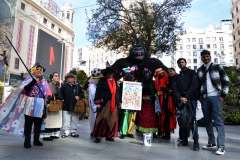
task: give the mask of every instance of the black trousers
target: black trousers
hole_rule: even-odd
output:
[[[24,128],[25,140],[26,143],[30,143],[31,139],[32,126],[34,122],[34,141],[39,141],[40,134],[42,122],[43,118],[32,117],[30,116],[25,115],[25,124]]]

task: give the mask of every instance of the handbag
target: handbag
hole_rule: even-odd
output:
[[[158,98],[158,96],[159,95],[155,94],[155,113],[161,113],[161,109],[160,102]]]
[[[87,105],[86,100],[82,99],[81,99],[77,100],[77,101],[74,108],[74,113],[81,114],[86,113],[86,103]],[[77,86],[77,95],[78,93],[78,84]]]
[[[63,105],[63,101],[59,100],[56,100],[55,95],[53,95],[54,100],[50,102],[48,109],[49,112],[59,111],[62,110]]]

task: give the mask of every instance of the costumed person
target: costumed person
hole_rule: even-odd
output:
[[[163,134],[162,139],[169,140],[170,138],[170,132],[174,130],[176,127],[176,123],[177,123],[175,114],[176,110],[173,102],[172,95],[172,91],[170,83],[169,84],[168,74],[160,68],[156,70],[154,75],[155,79],[155,88],[157,91],[157,93],[161,108],[161,113],[159,113],[159,135]]]
[[[139,111],[137,112],[136,125],[136,129],[144,133],[148,133],[152,132],[153,133],[158,132],[158,123],[157,116],[155,113],[155,106],[154,108],[155,102],[155,96],[154,96],[156,92],[154,88],[154,83],[152,79],[152,71],[146,68],[145,69],[142,74],[144,78],[142,84],[143,84],[142,93],[143,97],[142,98],[142,106],[141,111]]]
[[[84,98],[84,94],[80,85],[74,81],[75,79],[74,75],[73,73],[69,73],[67,76],[67,82],[64,84],[62,86],[60,90],[61,93],[63,97],[64,102],[63,103],[63,122],[62,126],[64,131],[64,134],[60,137],[64,138],[68,137],[70,135],[73,137],[79,137],[78,133],[77,135],[76,133],[78,121],[79,121],[78,114],[74,113],[74,109],[78,99],[83,98]]]
[[[119,132],[121,136],[119,137],[122,139],[123,139],[127,136],[131,138],[134,138],[133,134],[135,129],[135,121],[137,113],[137,112],[133,110],[121,109],[120,111]],[[123,76],[123,80],[125,81],[136,82],[134,74],[135,68],[135,67],[130,68],[128,67],[129,68],[124,68],[122,72]],[[123,81],[120,85],[120,101],[122,101],[122,97],[121,99],[123,92]],[[128,96],[132,96],[134,95],[130,95]],[[128,101],[127,99],[126,101]]]
[[[150,56],[143,45],[138,44],[136,45],[135,45],[130,49],[129,56],[125,58],[118,59],[112,66],[113,68],[117,70],[117,74],[114,77],[116,81],[117,81],[122,78],[122,74],[121,76],[120,74],[123,69],[124,68],[131,67],[136,65],[136,69],[134,73],[135,77],[138,82],[142,82],[143,81],[143,77],[142,74],[144,70],[144,68],[148,68],[149,70],[154,71],[159,68],[161,68],[166,71],[169,69],[158,59],[156,58],[150,58]]]
[[[100,143],[101,139],[101,137],[106,137],[106,140],[110,141],[114,141],[113,137],[117,137],[118,135],[118,115],[120,103],[119,100],[119,87],[117,83],[113,77],[116,73],[116,71],[111,67],[110,66],[109,62],[106,63],[106,68],[102,72],[105,77],[100,78],[100,79],[97,86],[95,97],[95,103],[97,106],[97,117],[95,123],[94,129],[92,135],[92,137],[96,137],[95,143]]]
[[[95,103],[94,102],[96,91],[97,85],[99,81],[99,78],[103,77],[101,73],[101,70],[98,68],[96,68],[91,71],[91,76],[88,81],[89,87],[89,114],[90,122],[90,126],[91,136],[94,128],[97,112],[97,107]]]
[[[53,139],[59,139],[60,131],[61,126],[62,128],[62,110],[59,111],[49,112],[47,114],[45,130],[41,132],[41,135],[40,135],[43,139],[44,140],[49,141],[53,141]],[[52,94],[52,100],[61,101],[63,98],[60,92],[59,85],[60,87],[59,78],[59,74],[56,72],[52,72],[54,73],[50,74],[50,80],[52,81],[48,83],[49,87]]]
[[[46,115],[46,106],[45,108],[46,103],[50,103],[51,95],[52,95],[47,82],[42,75],[45,70],[39,62],[36,62],[31,69],[31,73],[33,73],[33,79],[30,77],[26,78],[21,85],[8,96],[5,103],[0,106],[0,128],[6,131],[11,133],[20,135],[25,136],[24,147],[28,149],[31,148],[31,139],[32,129],[34,132],[34,145],[39,146],[43,146],[43,143],[39,141],[40,131],[45,129],[45,122],[43,123],[43,119]],[[34,131],[32,128],[34,122]],[[45,101],[44,97],[48,98]],[[38,85],[42,91],[39,90]]]

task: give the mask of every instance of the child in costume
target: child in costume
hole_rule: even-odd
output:
[[[129,137],[134,138],[133,134],[135,129],[135,121],[137,113],[136,111],[124,109],[121,109],[120,112],[120,121],[119,132],[121,136],[119,137],[122,139],[124,139],[126,135]],[[131,67],[133,68],[124,68],[122,72],[123,77],[124,81],[136,82],[134,74],[135,67]],[[126,93],[122,93],[123,91],[123,81],[120,85],[121,95],[121,97],[120,102],[122,99],[122,94],[128,94]],[[129,97],[134,96],[135,95],[127,95],[129,98],[129,101],[128,99],[124,100],[124,102],[131,103],[132,98]]]

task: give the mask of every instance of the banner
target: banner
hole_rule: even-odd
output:
[[[2,54],[5,49],[6,51],[6,55],[4,56],[0,56],[0,63],[2,70],[2,71],[0,74],[0,81],[3,82],[4,78],[4,73],[5,75],[5,82],[8,83],[9,79],[9,72],[10,60],[11,50],[11,46],[8,42],[5,37],[7,35],[12,42],[13,33],[14,29],[15,15],[17,8],[17,0],[0,0],[0,54]],[[8,67],[6,67],[6,73],[4,70],[4,63],[8,63]],[[5,58],[5,62],[4,60]]]
[[[133,110],[141,110],[142,98],[142,83],[133,82],[125,81],[123,83],[122,101],[122,109]]]

